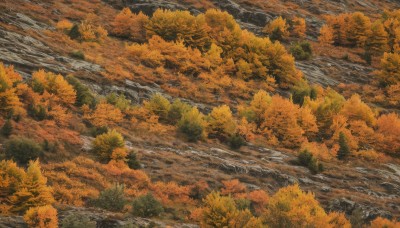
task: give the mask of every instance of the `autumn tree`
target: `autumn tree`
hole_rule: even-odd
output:
[[[41,154],[42,156],[43,151],[42,147],[36,142],[31,139],[23,137],[14,137],[7,141],[6,141],[4,146],[5,150],[5,154],[6,158],[14,160],[20,164],[24,165],[28,164],[30,160],[34,160],[37,159]]]
[[[34,91],[42,95],[45,91],[50,94],[54,96],[54,102],[61,102],[62,104],[69,105],[74,104],[76,99],[76,92],[72,86],[65,80],[63,76],[55,74],[51,72],[47,72],[43,70],[40,70],[33,73],[32,76],[31,86]]]
[[[350,121],[360,120],[365,122],[368,126],[374,126],[376,121],[375,114],[369,106],[363,102],[362,102],[360,97],[358,94],[354,94],[351,98],[344,102],[343,106],[340,112],[340,114],[344,115]]]
[[[13,115],[17,116],[20,115],[24,115],[26,111],[23,109],[23,105],[16,93],[15,84],[21,81],[22,77],[16,72],[14,70],[13,66],[6,66],[0,62],[0,112],[3,116],[7,116],[9,117]]]
[[[157,93],[153,95],[152,96],[149,101],[145,101],[144,104],[144,106],[149,112],[154,114],[160,117],[161,120],[167,120],[169,111],[171,106],[170,102],[164,97],[161,94]]]
[[[266,135],[270,137],[275,137],[285,146],[291,148],[299,147],[303,139],[304,130],[299,126],[298,121],[299,109],[298,105],[293,104],[292,102],[277,95],[274,95],[272,99],[271,103],[264,114],[264,121],[261,127]]]
[[[61,31],[66,32],[67,32],[73,27],[73,23],[72,23],[68,20],[67,19],[63,19],[63,20],[58,21],[56,25],[56,28]]]
[[[246,110],[242,110],[241,116],[242,115],[244,115],[250,122],[254,122],[256,125],[258,129],[264,121],[264,114],[267,109],[271,103],[272,99],[270,95],[265,91],[263,90],[259,90],[253,97],[252,101],[251,101],[249,106]]]
[[[222,182],[224,186],[225,187],[221,188],[221,194],[224,195],[230,195],[234,197],[235,198],[241,198],[245,197],[246,190],[246,186],[243,184],[237,179],[233,179],[233,180],[222,181]]]
[[[395,113],[388,113],[390,114],[385,114],[380,116],[377,120],[377,129],[376,131],[377,135],[376,135],[378,143],[378,148],[385,152],[389,154],[399,154],[400,152],[400,138],[398,137],[400,134],[400,120],[399,116]]]
[[[369,36],[371,27],[371,22],[369,18],[362,13],[360,12],[356,12],[352,14],[351,14],[348,21],[347,28],[347,40],[349,41],[350,45],[360,47],[364,47],[367,40]]]
[[[253,212],[257,215],[261,215],[265,210],[270,197],[266,191],[262,190],[254,190],[249,193],[248,198],[251,202],[251,208]]]
[[[24,218],[25,222],[30,226],[28,227],[43,228],[49,228],[58,227],[58,225],[57,210],[50,205],[44,205],[46,206],[32,207],[25,213]]]
[[[301,107],[299,110],[298,123],[299,125],[304,131],[305,136],[310,139],[311,138],[315,136],[318,132],[318,129],[316,117],[315,117],[310,108],[306,107]]]
[[[290,31],[291,35],[292,36],[300,38],[304,38],[306,34],[306,22],[304,18],[298,17],[294,17],[291,21]]]
[[[186,46],[196,48],[200,50],[208,50],[211,44],[210,39],[207,33],[208,32],[208,28],[203,14],[196,16],[191,15],[189,11],[174,11],[159,9],[156,10],[146,26],[148,37],[155,35],[162,37],[165,41],[175,41],[182,40]]]
[[[372,24],[371,28],[371,32],[367,40],[366,45],[366,50],[374,54],[381,54],[389,50],[388,41],[388,35],[386,31],[382,22],[378,20]]]
[[[136,42],[142,42],[146,41],[146,26],[149,20],[148,16],[147,16],[141,12],[137,14],[132,13],[129,8],[124,8],[114,19],[114,20],[111,24],[113,28],[112,33],[119,37],[128,38]]]
[[[90,14],[79,24],[78,29],[79,38],[83,41],[90,42],[102,42],[107,37],[108,33],[102,26],[98,25],[97,26],[96,15],[92,14]],[[73,27],[71,30],[72,31]]]
[[[350,222],[346,217],[344,213],[335,212],[331,212],[328,214],[329,218],[329,223],[332,227],[333,228],[351,228],[352,226]]]
[[[202,211],[201,219],[200,223],[202,227],[226,227],[230,228],[239,227],[263,227],[260,219],[254,217],[249,210],[239,210],[236,208],[235,201],[231,197],[227,196],[222,196],[217,192],[211,192],[203,201],[204,205],[201,211]]]
[[[41,168],[38,160],[34,161],[30,161],[26,174],[21,184],[18,189],[10,198],[12,205],[11,211],[14,212],[21,213],[32,207],[43,206],[53,203],[54,199],[52,193],[52,189],[46,185],[47,183],[47,178],[43,176],[41,172]]]
[[[283,40],[288,38],[289,36],[289,30],[288,32],[289,27],[287,24],[286,19],[283,19],[280,15],[279,17],[268,23],[264,28],[264,33],[268,34],[271,39],[274,40]]]
[[[333,44],[334,40],[334,33],[333,29],[329,26],[325,24],[320,29],[319,34],[320,32],[318,39],[319,42],[325,44]]]
[[[226,12],[216,9],[208,9],[204,15],[205,22],[210,29],[208,30],[208,34],[213,42],[223,50],[222,57],[227,57],[232,54],[232,51],[239,47],[241,39],[242,31],[239,25],[236,21],[233,16]]]
[[[333,120],[333,116],[339,113],[345,101],[344,97],[331,88],[329,88],[324,92],[324,96],[317,99],[313,100],[307,97],[304,101],[303,106],[307,106],[310,107],[317,119],[318,128],[324,137],[330,135],[330,130]]]
[[[206,136],[205,129],[207,123],[204,119],[204,115],[198,111],[197,107],[193,107],[190,111],[184,113],[178,123],[178,127],[180,131],[186,135],[189,140],[190,141],[194,141],[194,142]]]
[[[96,107],[94,111],[90,112],[90,110],[88,106],[85,105],[81,108],[84,110],[84,119],[85,119],[89,120],[91,124],[98,127],[107,126],[112,126],[121,122],[123,118],[123,115],[120,109],[117,108],[113,105],[109,104],[104,101],[101,101]]]
[[[381,83],[384,86],[394,85],[400,81],[400,54],[396,53],[384,53],[380,63],[380,71],[378,72],[378,76]]]
[[[370,228],[393,228],[400,227],[400,222],[394,221],[394,220],[392,221],[388,219],[380,217],[378,217],[372,221],[369,227]]]
[[[125,145],[123,137],[121,134],[114,130],[112,130],[108,132],[97,136],[93,142],[92,143],[93,151],[104,161],[108,162],[111,158],[112,153],[115,149],[119,148],[123,148]]]
[[[191,106],[190,105],[183,102],[179,99],[175,99],[172,103],[168,112],[168,120],[170,123],[175,124],[181,119],[184,113],[188,112],[191,108]]]
[[[207,117],[208,126],[207,127],[207,131],[209,135],[210,136],[219,138],[226,139],[234,133],[236,129],[236,123],[232,115],[232,113],[230,109],[227,105],[221,105],[223,106],[215,107]]]
[[[266,207],[266,211],[263,216],[264,221],[271,227],[329,227],[329,218],[328,216],[315,198],[313,193],[303,192],[298,185],[294,185],[282,188],[270,198]]]
[[[6,215],[10,213],[10,209],[12,208],[12,204],[10,204],[10,197],[16,192],[17,192],[26,175],[25,171],[21,168],[17,166],[16,162],[9,160],[1,160],[0,163],[0,215]]]
[[[92,108],[95,107],[96,103],[96,99],[95,97],[86,85],[82,84],[78,79],[73,76],[70,75],[66,77],[67,82],[73,87],[76,92],[76,98],[75,105],[79,106],[80,107],[84,105],[87,105]]]
[[[340,160],[344,160],[350,155],[350,151],[345,134],[342,132],[340,132],[339,137],[339,150],[337,154],[337,158]]]

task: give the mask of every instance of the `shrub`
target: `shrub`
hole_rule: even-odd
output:
[[[83,84],[76,78],[72,76],[67,76],[66,79],[69,84],[73,86],[73,87],[76,92],[76,99],[75,106],[76,104],[79,108],[80,107],[86,104],[87,105],[89,105],[89,107],[94,107],[96,103],[96,99],[94,95],[92,94],[87,86]]]
[[[72,51],[69,55],[73,58],[83,60],[85,60],[85,56],[83,52],[79,50],[74,50],[76,51]]]
[[[65,19],[60,21],[56,24],[56,27],[57,29],[62,31],[67,32],[73,27],[73,24],[68,20]]]
[[[12,134],[13,128],[12,123],[10,119],[8,119],[4,124],[1,129],[1,134],[6,137],[8,137]]]
[[[344,160],[350,153],[350,149],[348,145],[347,139],[344,133],[342,132],[340,132],[339,135],[339,150],[337,154],[337,158],[340,160]]]
[[[249,209],[250,211],[251,205],[251,201],[249,199],[243,198],[239,198],[234,200],[235,202],[236,207],[238,210],[242,210]]]
[[[131,105],[131,100],[126,99],[124,94],[119,95],[113,92],[108,95],[107,95],[106,99],[108,103],[113,105],[122,111],[124,111],[128,109]]]
[[[295,43],[291,45],[290,50],[291,54],[295,57],[296,60],[307,60],[311,58],[312,54],[312,49],[311,44],[307,41],[303,41],[301,42]]]
[[[195,142],[200,139],[204,136],[204,129],[205,125],[204,116],[200,113],[196,107],[194,107],[188,112],[184,114],[183,115],[181,119],[178,123],[179,130],[186,135],[189,141]]]
[[[181,118],[183,114],[191,109],[191,106],[185,103],[178,99],[177,99],[175,100],[174,100],[170,107],[168,114],[168,119],[172,124],[176,124]]]
[[[264,31],[265,33],[269,35],[269,37],[273,40],[283,40],[287,38],[288,38],[289,35],[288,26],[286,22],[286,20],[281,17],[278,17],[265,26]]]
[[[171,104],[170,103],[167,99],[160,94],[157,93],[152,96],[150,100],[145,102],[144,105],[145,108],[152,113],[160,117],[160,119],[166,120],[170,109]]]
[[[303,150],[305,151],[301,151],[298,156],[298,160],[299,164],[308,168],[311,172],[311,173],[315,174],[323,171],[323,165],[314,157],[312,153],[311,153],[307,150]]]
[[[28,210],[24,216],[24,219],[29,226],[29,227],[42,228],[49,228],[58,227],[58,225],[57,210],[50,205],[46,205],[46,206],[37,207],[33,207]]]
[[[148,194],[140,196],[133,201],[132,206],[132,213],[134,216],[145,217],[150,217],[157,216],[164,211],[162,204],[156,199],[154,197],[151,193],[148,193]]]
[[[22,137],[16,137],[9,140],[5,143],[5,150],[6,158],[10,159],[14,159],[17,163],[24,165],[28,164],[29,161],[37,159],[42,153],[42,149],[40,145],[34,141],[30,139]]]
[[[136,152],[132,151],[131,151],[126,158],[127,159],[127,163],[129,167],[129,168],[133,169],[137,170],[135,169],[140,169],[141,167],[141,165],[138,159],[137,160],[137,156]]]
[[[79,28],[80,27],[76,24],[74,24],[70,30],[68,34],[71,39],[77,39],[81,36]]]
[[[101,208],[111,211],[122,211],[127,201],[124,194],[124,185],[116,184],[114,186],[101,192],[99,196],[95,201],[95,205]]]
[[[234,118],[230,109],[227,105],[221,105],[223,106],[215,107],[207,117],[208,123],[208,131],[210,136],[213,136],[222,139],[228,139],[233,135],[236,130],[236,123]]]
[[[95,153],[99,155],[100,159],[106,162],[108,162],[111,158],[112,151],[117,148],[123,148],[125,144],[124,145],[124,140],[121,134],[114,130],[112,130],[108,132],[97,136],[93,142],[92,141],[93,150]]]
[[[96,222],[89,219],[87,215],[80,214],[76,213],[66,216],[62,221],[61,226],[63,228],[96,228]]]
[[[229,140],[229,144],[232,149],[240,149],[240,147],[246,145],[246,141],[245,140],[242,136],[236,134],[232,136],[231,136]]]

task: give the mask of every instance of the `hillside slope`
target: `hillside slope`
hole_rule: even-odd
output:
[[[188,10],[194,14],[200,14],[211,8],[218,8],[232,14],[242,28],[261,35],[263,26],[279,15],[287,17],[298,16],[305,18],[308,26],[306,38],[314,45],[314,55],[310,60],[296,61],[296,68],[303,72],[305,79],[310,83],[344,92],[345,98],[350,98],[352,90],[347,90],[342,84],[351,84],[361,86],[372,84],[372,75],[378,64],[367,65],[360,57],[360,49],[319,45],[317,41],[319,29],[324,22],[322,14],[337,14],[347,12],[360,11],[375,19],[385,9],[400,8],[400,3],[394,0],[378,1],[345,0],[341,1],[320,0],[306,1],[299,0],[283,1],[210,0],[206,1],[188,0],[183,1],[121,0],[93,0],[83,1],[73,0],[63,1],[5,0],[0,3],[0,62],[10,65],[28,81],[38,69],[76,77],[97,96],[106,96],[111,93],[123,94],[134,105],[139,105],[158,93],[171,100],[179,98],[207,114],[215,107],[222,104],[229,104],[235,115],[239,113],[237,105],[247,103],[259,89],[268,88],[269,92],[289,96],[290,90],[258,81],[250,81],[243,95],[236,89],[241,87],[206,89],[199,78],[182,79],[182,75],[169,69],[161,73],[150,67],[143,67],[140,62],[126,55],[126,47],[133,42],[110,35],[101,43],[77,42],[56,29],[56,23],[63,19],[78,23],[90,13],[96,13],[100,25],[111,31],[110,22],[122,8],[128,7],[134,12],[141,11],[149,15],[159,8],[175,10]],[[192,185],[199,180],[205,180],[212,189],[220,189],[222,181],[236,179],[245,184],[248,190],[263,189],[271,195],[283,187],[298,183],[303,190],[314,192],[316,198],[326,211],[340,211],[349,216],[358,209],[362,209],[362,218],[368,222],[378,217],[400,220],[400,162],[396,157],[374,162],[353,158],[346,162],[335,160],[324,162],[325,171],[314,176],[307,167],[297,165],[297,150],[286,149],[280,144],[269,144],[262,140],[250,142],[239,150],[234,150],[216,138],[193,143],[184,139],[174,126],[155,125],[153,131],[142,130],[129,119],[114,127],[123,134],[128,149],[136,151],[142,165],[142,169],[152,181],[175,182],[181,185]],[[76,107],[71,107],[72,119],[67,127],[28,119],[14,124],[16,134],[39,139],[55,138],[64,144],[58,153],[47,153],[42,160],[45,175],[51,173],[53,167],[80,156],[96,159],[92,152],[92,136],[83,112]],[[107,227],[107,219],[116,227],[126,224],[127,220],[116,215],[90,208],[60,207],[62,217],[72,211],[90,214],[93,220],[100,221]],[[172,214],[167,218],[154,220],[160,226],[192,227],[187,209],[178,220]],[[19,227],[20,218],[0,216],[0,227]],[[378,103],[370,102],[371,106],[379,107],[383,112],[400,112],[396,107],[383,107]],[[132,224],[149,224],[152,220],[136,219]],[[84,52],[84,59],[74,55],[78,50]],[[1,136],[0,145],[7,140]],[[342,58],[345,52],[350,59]],[[55,182],[49,174],[49,182]],[[214,90],[223,91],[217,93],[209,92]],[[109,178],[106,183],[114,182]],[[291,46],[288,41],[285,46]]]

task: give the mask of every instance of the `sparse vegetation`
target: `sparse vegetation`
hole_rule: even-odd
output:
[[[147,217],[152,217],[157,216],[164,211],[163,207],[160,202],[156,199],[154,197],[151,193],[148,193],[148,194],[140,196],[135,199],[134,200],[132,204],[132,213],[134,216]]]

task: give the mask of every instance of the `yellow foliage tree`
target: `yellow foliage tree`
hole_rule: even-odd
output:
[[[378,72],[378,76],[381,82],[384,86],[387,86],[397,84],[400,80],[400,54],[396,53],[384,53],[380,63],[380,71]]]
[[[370,228],[393,228],[400,227],[400,222],[392,221],[388,219],[380,217],[378,217],[372,221],[369,227]]]
[[[149,19],[146,15],[141,12],[137,14],[132,13],[129,8],[124,8],[114,19],[114,20],[111,24],[113,28],[112,33],[118,36],[131,39],[137,42],[142,42],[146,41],[146,28],[145,28],[147,24]]]
[[[320,30],[320,34],[318,38],[319,42],[323,43],[324,44],[332,44],[334,40],[334,33],[333,29],[329,26],[327,25],[323,25]]]
[[[13,66],[4,66],[4,64],[0,62],[0,113],[6,116],[11,114],[16,115],[24,115],[26,112],[21,101],[19,99],[16,92],[15,85],[16,83],[21,81],[22,77],[17,73],[14,70]]]
[[[149,38],[154,35],[158,35],[167,41],[175,41],[182,40],[185,45],[191,47],[196,48],[203,51],[208,50],[211,44],[210,38],[207,33],[209,29],[207,25],[203,14],[196,16],[191,15],[189,11],[174,11],[158,9],[156,10],[146,26],[147,32]]]
[[[378,148],[385,152],[390,154],[391,153],[399,154],[400,152],[400,138],[398,137],[400,134],[400,120],[399,116],[395,113],[391,113],[389,114],[385,114],[380,116],[377,121],[377,132],[376,130],[377,135],[376,135],[378,143]]]
[[[54,199],[52,193],[52,189],[46,185],[47,183],[47,178],[43,176],[41,172],[41,168],[38,160],[34,161],[30,161],[26,174],[21,184],[18,189],[10,198],[12,205],[11,211],[21,213],[32,207],[42,206],[50,204],[54,202]]]
[[[290,33],[288,32],[289,27],[286,22],[286,19],[283,19],[280,15],[279,17],[275,19],[269,23],[265,26],[263,31],[267,34],[268,34],[271,39],[274,40],[283,40],[288,38]]]
[[[207,116],[208,124],[207,132],[209,133],[209,136],[227,138],[234,134],[236,130],[236,123],[232,115],[232,113],[230,109],[227,105],[223,105],[218,107],[213,108],[213,109],[209,115]]]
[[[112,126],[121,122],[123,118],[123,115],[120,109],[119,109],[114,106],[103,101],[96,106],[95,110],[91,113],[89,113],[89,109],[86,105],[81,108],[84,110],[84,118],[88,120],[95,126],[101,127],[102,126]]]
[[[221,11],[217,9],[208,9],[204,15],[205,22],[210,29],[208,30],[208,34],[213,42],[217,45],[223,49],[222,57],[228,57],[240,44],[242,31],[233,16],[226,12]]]
[[[10,209],[12,206],[9,201],[9,197],[13,195],[18,189],[23,181],[25,177],[25,171],[21,168],[19,168],[15,162],[7,160],[2,160],[0,163],[0,215],[6,215],[10,213]]]
[[[266,208],[266,211],[263,216],[264,221],[271,227],[329,227],[329,218],[328,216],[315,198],[313,193],[303,192],[298,185],[294,185],[282,188],[270,198]]]
[[[352,226],[348,219],[346,218],[344,213],[332,212],[328,214],[330,227],[335,228],[351,228]]]
[[[365,121],[365,123],[369,126],[374,126],[376,121],[375,114],[369,106],[363,102],[362,102],[360,97],[358,94],[354,94],[354,95],[344,103],[342,108],[340,112],[340,114],[344,115],[349,121],[358,120]]]
[[[367,40],[366,47],[368,51],[374,54],[381,54],[389,50],[388,41],[388,34],[385,29],[383,24],[379,19],[372,24],[371,28],[371,32]]]
[[[371,23],[370,19],[362,13],[360,12],[355,12],[349,16],[348,23],[346,24],[347,34],[347,39],[350,43],[350,45],[361,47],[364,47],[369,36],[370,35]]]
[[[291,36],[297,37],[300,38],[304,38],[306,34],[306,22],[304,18],[298,17],[294,17],[291,22]]]
[[[71,105],[75,103],[76,99],[76,92],[73,87],[73,86],[68,83],[61,75],[57,75],[51,72],[47,72],[43,70],[39,70],[32,74],[32,81],[31,85],[34,91],[41,94],[45,91],[52,95],[52,98],[55,103],[60,102],[66,105]]]
[[[285,146],[289,148],[294,148],[299,147],[304,139],[303,138],[304,130],[300,127],[298,123],[299,107],[288,100],[283,98],[278,95],[274,95],[272,99],[271,103],[264,114],[264,121],[261,127],[264,131],[269,137],[275,137]]]
[[[58,225],[57,210],[50,205],[45,205],[47,206],[34,207],[30,208],[26,213],[24,217],[25,222],[27,223],[29,227],[40,228],[54,228],[58,227]]]

